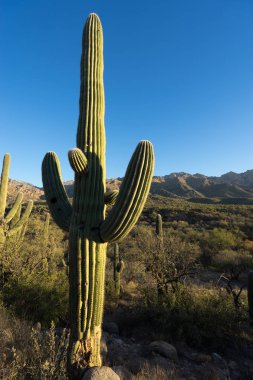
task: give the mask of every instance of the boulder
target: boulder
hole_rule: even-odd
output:
[[[113,370],[118,374],[121,380],[131,380],[132,378],[132,373],[125,367],[121,365],[117,365],[119,366],[113,366]]]
[[[93,367],[86,371],[83,377],[82,376],[82,380],[121,380],[120,377],[109,367],[103,366],[101,367]]]
[[[175,362],[178,362],[178,357],[176,348],[172,345],[164,341],[155,341],[151,343],[150,343],[149,347],[150,351],[157,353]]]

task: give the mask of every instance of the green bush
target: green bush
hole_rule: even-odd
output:
[[[19,280],[13,279],[9,280],[3,291],[3,303],[18,316],[35,322],[40,322],[44,325],[48,326],[53,320],[56,324],[62,320],[66,320],[68,304],[68,289],[66,276],[62,273],[55,273],[51,275],[45,275],[35,279],[30,278],[29,280],[23,279]]]
[[[247,320],[247,315],[246,308],[239,310],[235,308],[232,298],[228,295],[226,291],[220,291],[217,289],[208,290],[203,288],[199,289],[191,286],[186,286],[182,285],[175,293],[168,294],[167,298],[163,303],[159,302],[156,292],[149,287],[144,294],[142,299],[130,313],[126,319],[123,313],[119,322],[122,329],[131,335],[133,332],[138,335],[138,331],[142,332],[142,326],[145,325],[150,329],[149,338],[153,339],[159,337],[160,339],[185,341],[188,345],[197,347],[204,346],[208,340],[212,344],[225,342],[225,338],[239,336],[242,331],[242,322]],[[246,303],[246,296],[243,292],[242,296]]]
[[[237,280],[242,272],[249,269],[253,267],[253,256],[248,253],[244,251],[239,251],[239,252],[227,249],[222,251],[215,255],[212,259],[212,265],[218,270],[223,272],[232,280]]]

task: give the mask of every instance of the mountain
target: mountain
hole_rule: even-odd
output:
[[[162,179],[153,182],[151,188],[151,193],[166,196],[177,196],[188,199],[191,198],[253,198],[253,186],[247,184],[253,182],[253,170],[251,171],[251,176],[242,176],[246,173],[241,173],[242,177],[240,180],[240,174],[237,174],[236,177],[226,174],[220,177],[210,177],[199,174],[198,173],[193,175],[186,173],[173,173],[163,177],[158,177]]]
[[[22,181],[20,181],[9,179],[8,186],[8,203],[12,203],[15,199],[17,195],[19,192],[23,193],[23,202],[26,202],[30,200],[36,201],[40,199],[44,194],[44,193],[43,189]]]
[[[210,177],[219,182],[226,182],[245,187],[249,187],[253,188],[253,170],[247,170],[246,172],[242,173],[239,174],[231,171],[225,174],[220,177]]]
[[[218,199],[225,203],[253,203],[253,169],[240,174],[232,172],[227,173],[219,177],[207,176],[197,173],[193,175],[185,172],[173,173],[163,176],[154,176],[152,182],[150,194],[159,195],[172,198],[184,198],[192,201],[209,202],[216,202]],[[25,201],[30,199],[37,200],[45,199],[43,189],[39,188],[27,183],[13,180],[9,180],[9,200],[12,201],[19,190],[23,192]],[[123,178],[107,179],[107,189],[112,190],[120,188]],[[64,184],[69,197],[73,197],[73,181],[67,181]]]

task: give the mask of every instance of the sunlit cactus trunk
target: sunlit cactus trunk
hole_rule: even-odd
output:
[[[119,193],[105,193],[105,182],[106,177],[105,164],[104,96],[103,75],[103,38],[101,22],[96,14],[90,14],[86,22],[83,34],[83,48],[81,60],[81,80],[79,106],[79,118],[77,136],[77,147],[69,151],[69,162],[75,173],[75,178],[73,204],[69,202],[61,177],[59,160],[54,152],[47,153],[43,161],[42,168],[43,183],[46,197],[51,213],[58,225],[69,233],[70,254],[69,259],[69,280],[70,326],[71,332],[70,339],[69,362],[70,378],[75,379],[80,377],[85,368],[101,365],[100,344],[104,297],[104,286],[107,243],[117,240],[126,236],[137,220],[141,212],[148,194],[152,178],[154,162],[153,148],[151,142],[143,141],[139,143],[132,157]],[[105,219],[106,203],[116,202]]]

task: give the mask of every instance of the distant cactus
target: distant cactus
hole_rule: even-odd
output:
[[[57,155],[53,152],[47,153],[43,161],[42,168],[43,184],[48,205],[55,222],[63,229],[69,232],[69,239],[70,251],[69,255],[70,323],[70,339],[69,370],[73,379],[78,379],[84,368],[101,365],[100,349],[101,329],[104,299],[104,288],[106,253],[107,243],[116,241],[125,237],[133,227],[141,213],[149,191],[153,173],[154,159],[152,144],[148,141],[141,141],[138,145],[129,164],[122,184],[114,205],[105,218],[106,203],[110,203],[112,197],[105,193],[105,145],[104,112],[103,59],[103,36],[101,23],[97,15],[91,13],[86,22],[83,35],[83,49],[81,61],[81,81],[79,105],[80,112],[77,135],[77,148],[72,149],[69,154],[70,163],[75,173],[73,204],[69,201],[62,181],[59,161]]]
[[[119,251],[119,247],[118,243],[114,243],[114,258],[113,262],[114,266],[114,276],[115,292],[117,296],[120,296],[121,290],[121,274],[124,268],[124,261],[120,259]]]
[[[4,154],[3,164],[1,177],[0,194],[0,243],[3,244],[5,243],[6,239],[13,238],[19,241],[23,239],[25,232],[27,223],[32,210],[33,205],[33,201],[29,201],[25,210],[21,215],[23,195],[22,192],[18,194],[14,203],[10,209],[6,211],[7,200],[8,184],[9,171],[11,158],[9,154]]]
[[[248,275],[248,299],[249,315],[252,323],[253,321],[253,271],[250,271]]]
[[[162,216],[159,214],[157,214],[156,221],[156,235],[160,238],[162,239],[163,237],[163,225]]]
[[[157,214],[156,219],[156,226],[155,231],[157,240],[157,247],[159,250],[159,255],[164,256],[165,254],[164,248],[163,233],[163,222],[161,214]],[[163,286],[162,288],[160,285],[160,283],[157,283],[157,289],[158,297],[159,299],[163,298],[164,292]]]

